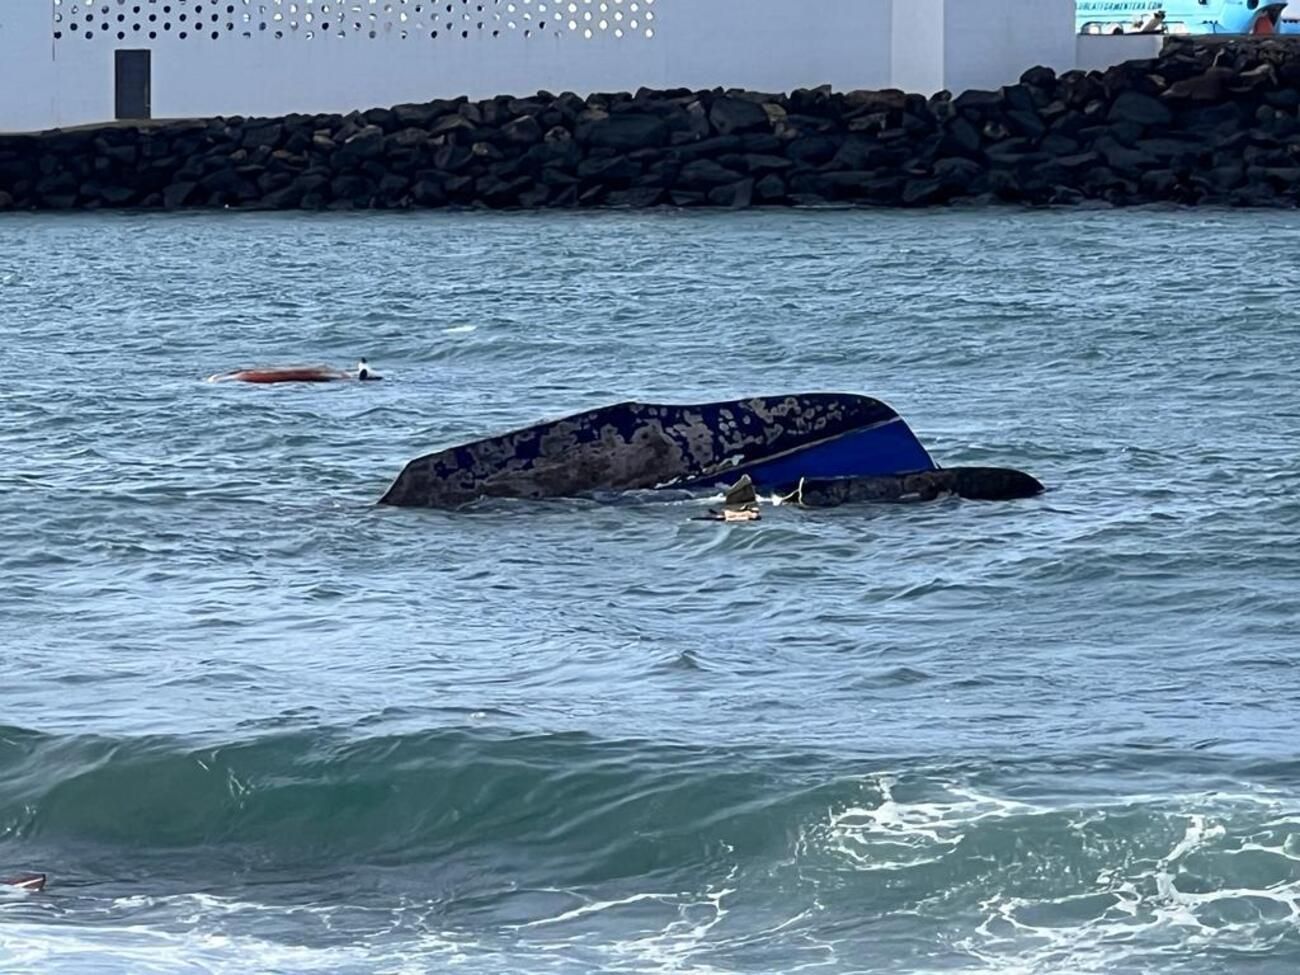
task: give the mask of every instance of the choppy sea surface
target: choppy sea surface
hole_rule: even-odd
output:
[[[1293,975],[1300,967],[1300,263],[1300,214],[1171,211],[1001,212],[4,216],[0,235],[0,872],[47,871],[46,892],[0,898],[0,970],[9,973],[584,973],[588,972]],[[682,403],[814,389],[867,393],[898,408],[941,464],[997,464],[1029,470],[1051,489],[1031,501],[767,510],[754,525],[691,520],[709,503],[500,503],[461,513],[375,507],[406,460],[442,446],[627,398]],[[365,355],[386,382],[268,387],[203,382],[209,374],[256,363],[353,363]]]

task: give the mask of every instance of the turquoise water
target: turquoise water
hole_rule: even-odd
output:
[[[0,621],[0,871],[48,870],[47,893],[0,900],[0,970],[16,972],[546,972],[1289,973],[1300,967],[1300,689],[1296,629],[1300,605],[1300,317],[1293,302],[1300,213],[970,211],[889,213],[6,216],[0,223]],[[1031,502],[768,511],[757,525],[692,521],[708,502],[503,504],[464,514],[374,507],[406,460],[444,445],[629,397],[681,403],[806,389],[868,393],[898,408],[941,464],[998,464],[1029,470],[1051,489]],[[259,362],[353,363],[363,355],[388,377],[385,383],[263,388],[202,382],[209,374]]]

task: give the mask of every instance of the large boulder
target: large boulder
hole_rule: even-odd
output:
[[[733,171],[710,159],[700,159],[689,162],[682,166],[679,176],[679,183],[686,188],[697,188],[702,189],[715,186],[739,183],[745,179],[745,174]]]
[[[625,112],[613,115],[593,113],[579,120],[575,129],[575,137],[580,144],[591,147],[608,148],[625,152],[640,148],[663,145],[667,141],[668,127],[664,120],[656,115]]]
[[[1174,117],[1168,106],[1152,96],[1133,91],[1124,91],[1113,102],[1107,117],[1110,122],[1132,122],[1142,126],[1159,126],[1168,125]]]
[[[709,117],[714,129],[720,134],[727,135],[768,130],[770,126],[768,113],[760,103],[736,97],[722,97],[715,100],[709,113]]]

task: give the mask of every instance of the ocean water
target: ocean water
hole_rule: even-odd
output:
[[[1300,965],[1300,317],[1295,300],[1300,214],[1241,211],[930,212],[4,216],[0,237],[0,872],[48,871],[46,893],[0,899],[0,970],[9,973],[1021,973],[1025,975],[1294,973]],[[408,459],[445,445],[630,397],[682,403],[810,389],[868,393],[898,408],[940,463],[1014,465],[1050,488],[1029,502],[768,509],[754,525],[692,521],[709,502],[492,504],[462,513],[379,508],[373,504]],[[209,374],[255,363],[353,363],[366,355],[385,383],[271,387],[204,383]]]

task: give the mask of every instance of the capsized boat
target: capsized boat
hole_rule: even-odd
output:
[[[838,393],[808,393],[691,405],[619,403],[445,449],[409,461],[378,502],[394,506],[448,508],[487,498],[533,499],[593,496],[609,492],[717,489],[747,478],[758,491],[780,493],[800,492],[810,500],[833,495],[818,485],[855,479],[888,478],[941,470],[902,418],[887,404],[866,396]],[[968,483],[945,475],[934,480],[949,490]]]
[[[5,886],[32,893],[42,891],[46,885],[47,877],[44,873],[33,873],[29,872],[6,878],[0,878],[0,886]]]
[[[208,382],[236,381],[261,384],[304,382],[314,383],[352,380],[373,381],[382,379],[363,358],[352,372],[322,365],[278,367],[259,367],[208,376]]]

